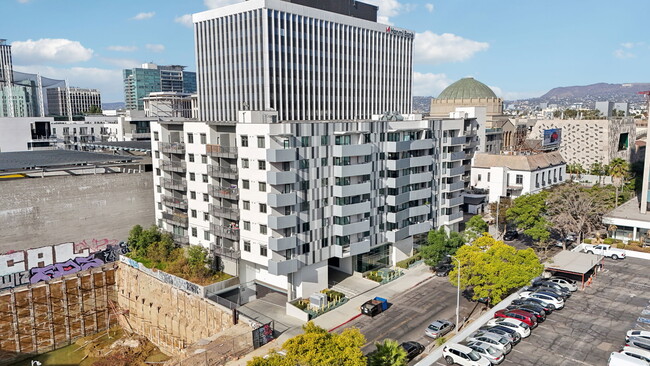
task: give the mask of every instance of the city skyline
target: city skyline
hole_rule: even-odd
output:
[[[527,2],[505,1],[486,3],[466,0],[450,2],[436,1],[385,1],[373,0],[368,2],[379,6],[379,22],[415,31],[413,96],[437,96],[446,86],[465,76],[472,76],[490,86],[498,96],[508,100],[539,96],[556,86],[586,85],[601,82],[615,83],[645,82],[639,74],[644,58],[650,54],[650,44],[644,42],[639,26],[650,9],[650,4],[629,1],[618,2],[619,15],[611,11],[611,5],[602,1],[552,2]],[[7,26],[0,35],[12,45],[15,71],[38,72],[45,76],[68,79],[71,86],[100,89],[105,102],[124,101],[121,70],[148,62],[185,65],[188,71],[196,71],[193,31],[191,27],[191,14],[236,2],[231,0],[210,0],[181,3],[142,1],[136,3],[121,1],[88,4],[73,0],[63,3],[46,2],[42,0],[8,0],[2,8],[13,15],[2,20]],[[29,28],[23,25],[29,19]]]

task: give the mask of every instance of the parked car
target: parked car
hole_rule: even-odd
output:
[[[584,249],[586,253],[593,254],[602,255],[614,259],[625,259],[625,251],[620,249],[612,248],[611,245],[606,244],[594,245],[585,244]]]
[[[620,352],[620,353],[633,357],[637,358],[646,362],[650,365],[650,351],[643,349],[635,347],[625,346]]]
[[[512,350],[512,343],[505,337],[494,334],[477,332],[478,334],[471,335],[465,340],[468,342],[479,341],[483,342],[488,343],[501,351],[506,355]]]
[[[564,300],[568,299],[570,292],[567,290],[558,290],[558,289],[545,286],[530,286],[526,288],[527,291],[540,292],[545,292],[553,294],[558,296],[562,299]]]
[[[522,310],[532,314],[535,315],[536,319],[537,319],[538,323],[544,322],[546,319],[546,314],[544,310],[538,307],[528,304],[524,305],[510,305],[505,308],[508,310]]]
[[[443,264],[437,266],[435,272],[436,272],[436,276],[440,277],[444,277],[449,275],[449,272],[455,267],[451,264]]]
[[[401,343],[401,347],[407,352],[407,359],[410,361],[419,355],[424,351],[425,347],[421,344],[417,342],[413,341],[409,341]]]
[[[640,330],[629,330],[626,335],[626,341],[631,337],[635,337],[647,339],[650,341],[650,331]]]
[[[444,345],[443,352],[443,356],[447,364],[450,365],[457,364],[463,366],[489,366],[491,365],[490,361],[485,358],[481,357],[481,355],[472,349],[464,345],[455,344]]]
[[[499,334],[499,335],[508,337],[513,345],[518,344],[521,340],[521,335],[516,331],[510,328],[498,326],[494,326],[484,325],[479,328],[479,330],[491,333]]]
[[[515,299],[510,303],[513,305],[523,305],[527,304],[536,306],[544,310],[546,314],[546,315],[550,315],[555,309],[555,307],[551,304],[549,304],[541,300],[533,298],[528,298],[526,299]]]
[[[445,320],[436,320],[429,325],[425,330],[425,335],[435,339],[443,336],[451,331],[456,326],[453,322]]]
[[[627,337],[625,346],[630,346],[640,348],[646,350],[650,350],[650,340],[644,338],[632,336],[633,337]]]
[[[474,350],[481,355],[485,359],[489,360],[492,365],[496,365],[502,363],[506,356],[499,350],[487,343],[483,342],[470,342],[466,345],[470,348]]]
[[[511,241],[517,238],[518,238],[519,235],[517,231],[515,230],[510,230],[506,231],[503,237],[504,241]]]
[[[540,299],[550,304],[554,305],[557,310],[564,308],[564,302],[562,298],[552,294],[541,291],[542,292],[536,292],[524,291],[520,294],[520,298],[524,299],[533,298]]]
[[[559,293],[563,294],[568,299],[571,295],[571,291],[568,289],[560,285],[550,281],[544,281],[538,281],[534,282],[532,286],[537,287],[544,287],[552,289]]]
[[[608,360],[608,366],[647,366],[648,363],[634,357],[620,353],[612,352]]]
[[[491,298],[487,297],[483,297],[476,299],[474,299],[474,292],[472,287],[467,287],[462,293],[463,297],[467,299],[468,301],[477,302],[485,304],[489,304]]]
[[[578,291],[577,290],[577,286],[576,281],[561,277],[552,277],[546,280],[557,284],[567,289],[572,292]]]
[[[516,331],[517,331],[520,336],[524,338],[530,336],[530,327],[525,323],[513,318],[494,318],[489,320],[486,324],[489,326],[496,326],[507,327]]]
[[[537,325],[537,321],[534,315],[524,311],[520,310],[507,310],[503,309],[495,312],[494,317],[497,318],[512,318],[520,321],[526,323],[533,330]]]

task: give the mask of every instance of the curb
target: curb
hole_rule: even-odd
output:
[[[331,332],[348,323],[356,319],[362,315],[361,313],[358,314],[352,317],[346,321],[328,330],[328,332]]]

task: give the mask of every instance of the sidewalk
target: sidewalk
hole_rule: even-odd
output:
[[[345,304],[333,310],[314,319],[313,322],[317,325],[323,328],[331,331],[348,322],[360,314],[359,308],[366,301],[377,296],[386,298],[389,300],[397,294],[404,292],[435,276],[433,275],[425,264],[421,264],[413,268],[404,270],[405,274],[392,282],[379,286],[365,292],[359,294],[351,299]],[[257,349],[240,359],[229,362],[225,365],[232,366],[245,366],[247,362],[251,360],[256,356],[263,356],[269,353],[273,349],[279,350],[283,343],[287,340],[302,333],[302,327],[294,327],[285,332],[277,339],[264,346]]]

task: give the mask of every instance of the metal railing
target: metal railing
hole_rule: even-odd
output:
[[[161,181],[163,188],[168,189],[182,190],[182,191],[186,190],[187,186],[187,183],[185,179],[178,180],[174,180],[169,178],[162,178]]]
[[[186,209],[188,208],[188,203],[187,199],[183,198],[179,198],[172,196],[167,195],[163,195],[162,198],[163,203],[167,206],[174,207],[187,210]]]
[[[226,146],[210,144],[206,144],[206,155],[213,157],[224,157],[228,158],[229,157],[233,158],[237,156],[237,147]]]
[[[185,152],[185,144],[182,142],[173,142],[175,143],[167,142],[160,142],[159,145],[159,149],[164,153],[173,153],[184,154]]]
[[[188,218],[187,214],[175,213],[170,213],[162,212],[163,220],[164,220],[173,225],[176,225],[187,226],[188,222]]]
[[[238,171],[236,167],[224,167],[212,165],[208,165],[208,173],[211,177],[218,178],[235,178],[237,175]]]
[[[174,242],[183,245],[188,245],[189,243],[189,237],[186,235],[180,235],[174,234],[173,237]]]
[[[212,216],[217,217],[222,217],[232,219],[237,219],[239,215],[239,208],[217,206],[210,203],[209,207],[209,211]]]
[[[213,197],[220,198],[234,199],[238,199],[239,193],[237,187],[223,187],[211,185],[208,185],[208,190],[209,194]]]
[[[227,238],[233,240],[238,241],[240,236],[240,232],[239,227],[235,226],[226,226],[211,223],[210,228],[213,235]]]
[[[182,173],[186,171],[186,162],[184,161],[173,161],[163,160],[161,166],[162,170],[167,171],[177,172],[181,172]]]

